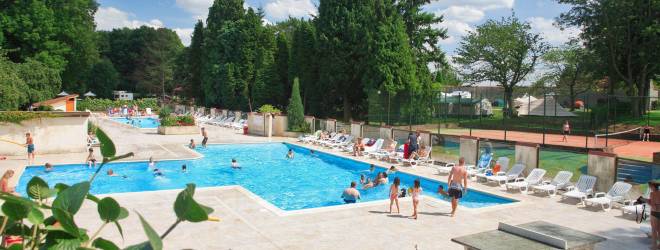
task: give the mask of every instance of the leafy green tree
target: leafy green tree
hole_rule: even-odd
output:
[[[587,49],[593,50],[600,60],[607,63],[610,82],[624,81],[624,88],[629,96],[647,96],[650,88],[650,81],[660,73],[660,50],[657,42],[660,38],[660,26],[658,22],[658,13],[660,13],[660,1],[630,1],[608,0],[595,1],[573,0],[558,0],[559,3],[571,5],[571,9],[559,17],[559,22],[565,27],[572,26],[579,27],[582,31],[579,36],[585,42]],[[647,103],[638,98],[633,98],[633,116],[638,117],[645,112]],[[614,92],[614,85],[610,83],[610,93]]]
[[[193,33],[190,46],[189,47],[187,66],[189,73],[189,84],[188,95],[195,98],[197,103],[200,104],[204,103],[204,96],[202,93],[203,63],[204,53],[203,47],[204,39],[204,25],[200,19],[196,24]]]
[[[515,86],[525,79],[534,69],[540,56],[547,51],[548,46],[539,35],[531,32],[531,28],[528,23],[519,21],[514,15],[498,20],[489,20],[477,27],[475,31],[470,31],[460,43],[455,61],[462,66],[462,77],[468,83],[475,83],[487,81],[494,82],[504,88],[505,96],[505,105],[504,109],[507,116],[513,116],[513,93]]]
[[[0,110],[16,110],[20,107],[28,102],[27,91],[27,85],[20,76],[14,64],[5,57],[0,55]]]
[[[45,64],[29,57],[25,63],[15,64],[18,74],[25,83],[27,87],[27,91],[26,94],[28,98],[27,102],[32,103],[50,99],[58,93],[62,85],[62,81],[60,76],[60,72],[55,69],[49,67]]]
[[[293,84],[291,92],[291,97],[288,104],[287,111],[288,125],[290,130],[299,130],[304,128],[304,122],[305,124],[304,115],[304,108],[303,106],[299,88],[300,83],[297,77],[293,79]]]
[[[119,74],[114,67],[111,61],[106,58],[103,58],[93,66],[89,74],[87,79],[88,89],[92,91],[100,98],[113,98],[113,94],[112,91],[115,90],[119,82]]]
[[[311,20],[301,20],[294,30],[290,53],[289,75],[289,79],[295,78],[293,76],[298,76],[300,80],[300,87],[302,95],[303,105],[307,108],[310,113],[318,113],[321,108],[320,101],[323,93],[317,91],[318,73],[318,61],[316,57],[317,51],[316,30]]]
[[[592,90],[597,79],[602,79],[593,69],[595,65],[593,55],[583,48],[573,43],[569,43],[565,47],[552,49],[542,56],[542,60],[547,69],[537,81],[544,86],[554,86],[560,93],[569,95],[571,105],[570,110],[574,110],[573,102],[575,104],[576,96],[587,91]]]
[[[282,94],[278,98],[278,103],[286,103],[286,100],[290,97],[286,90],[291,89],[291,86],[289,76],[289,61],[290,57],[289,48],[289,42],[287,38],[284,34],[278,34],[276,40],[276,44],[277,50],[275,54],[276,75],[273,84],[274,85],[272,90],[276,93]]]

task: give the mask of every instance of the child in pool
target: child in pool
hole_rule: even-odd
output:
[[[53,171],[53,165],[49,163],[46,163],[45,166],[45,172],[49,172]]]
[[[287,154],[286,157],[288,159],[293,159],[294,157],[294,153],[292,149],[289,149]]]
[[[236,159],[232,159],[231,163],[231,167],[235,169],[239,169],[241,168]]]
[[[395,177],[393,183],[390,188],[390,205],[389,212],[391,215],[392,211],[392,205],[395,204],[396,204],[397,212],[398,214],[400,212],[398,200],[399,195],[398,190],[400,185],[400,181],[399,177]]]
[[[150,170],[155,169],[155,160],[154,162],[153,157],[151,157],[149,158],[148,169]]]
[[[188,172],[187,171],[187,167],[186,164],[183,164],[181,167],[181,171],[184,173]]]
[[[153,174],[155,177],[159,176],[163,176],[163,173],[157,168],[156,167],[153,171]]]

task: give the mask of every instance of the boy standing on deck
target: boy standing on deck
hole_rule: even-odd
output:
[[[34,163],[35,159],[35,151],[34,140],[32,136],[31,137],[31,133],[27,132],[26,134],[26,138],[27,156],[28,164],[30,164]]]
[[[208,139],[208,135],[204,127],[202,127],[201,130],[201,135],[203,136],[202,145],[205,149],[206,147],[206,146]]]

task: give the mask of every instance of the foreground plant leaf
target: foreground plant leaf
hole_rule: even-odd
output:
[[[53,203],[53,208],[58,208],[66,211],[72,215],[76,214],[80,208],[89,191],[90,187],[90,182],[82,182],[78,183],[59,192],[56,198]]]
[[[4,215],[8,216],[10,219],[15,220],[21,220],[27,217],[31,210],[32,210],[32,206],[29,205],[24,203],[21,203],[13,201],[6,201],[2,206],[1,208]]]
[[[95,239],[92,245],[93,247],[98,248],[104,250],[119,250],[119,247],[118,247],[112,242],[108,240],[106,240],[102,238],[98,238],[96,239]]]
[[[174,209],[178,219],[184,221],[196,222],[207,221],[209,212],[210,213],[214,211],[209,207],[203,206],[199,204],[195,201],[193,197],[195,190],[195,184],[187,184],[186,188],[178,194],[177,198],[174,205]]]
[[[55,193],[49,187],[47,183],[47,182],[40,178],[35,176],[28,182],[26,190],[28,195],[28,197],[33,198],[31,199],[42,200],[50,197]]]
[[[77,237],[80,235],[78,226],[74,223],[73,215],[67,211],[59,208],[55,208],[51,209],[54,218],[58,221],[61,226],[63,230],[70,234],[72,236]]]
[[[101,219],[106,222],[113,222],[119,219],[119,217],[121,213],[121,208],[119,205],[113,198],[109,197],[105,197],[99,201],[97,207],[98,213]]]

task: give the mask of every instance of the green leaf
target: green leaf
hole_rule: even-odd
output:
[[[107,250],[118,250],[119,248],[112,242],[108,240],[102,238],[98,238],[96,239],[95,239],[92,245],[93,246],[100,249]]]
[[[210,210],[211,213],[213,209],[207,208],[209,207],[204,208],[193,199],[195,188],[195,184],[187,184],[187,186],[184,190],[179,193],[175,202],[174,207],[175,212],[178,218],[181,220],[193,222],[199,222],[208,220],[208,215],[207,211]]]
[[[40,200],[48,198],[52,196],[53,192],[49,187],[46,181],[38,177],[34,177],[28,182],[26,190],[29,197],[33,199]]]
[[[27,217],[29,212],[30,212],[32,207],[23,203],[20,203],[12,201],[6,201],[2,206],[2,212],[7,216],[13,220],[21,220]]]
[[[6,249],[8,250],[20,250],[24,249],[22,245],[23,244],[15,244],[11,245],[11,246]]]
[[[65,231],[71,235],[75,237],[81,236],[80,235],[78,226],[74,223],[73,215],[67,211],[59,208],[53,207],[51,210],[54,216],[60,224],[62,228]]]
[[[47,235],[44,249],[70,250],[76,250],[87,240],[86,237],[76,237],[69,234],[65,232],[59,231],[49,231]]]
[[[53,208],[58,208],[64,210],[73,215],[77,213],[81,206],[89,191],[90,186],[90,182],[82,182],[74,185],[59,192],[56,198],[53,203]]]
[[[54,189],[55,189],[57,193],[61,192],[70,187],[69,185],[61,183],[57,183],[54,187]]]
[[[93,201],[93,202],[97,203],[101,200],[99,198],[93,195],[88,193],[86,198],[89,200]]]
[[[150,242],[146,241],[148,242],[144,242],[134,245],[130,246],[124,249],[125,250],[150,250],[152,249],[150,243]]]
[[[117,202],[112,198],[111,197],[108,197],[101,199],[99,203],[97,209],[101,219],[107,222],[112,222],[118,220],[119,217],[121,213],[121,208]]]
[[[129,214],[128,210],[126,208],[122,207],[120,207],[120,213],[117,219],[117,220],[121,220],[127,218]]]
[[[116,226],[120,235],[122,238],[123,239],[124,239],[123,230],[120,224],[116,221],[114,223]]]
[[[141,223],[146,234],[149,240],[150,247],[154,250],[161,250],[163,246],[162,241],[160,237],[156,232],[148,223],[142,216],[142,215],[138,213]]]
[[[33,224],[42,224],[44,221],[44,216],[43,212],[39,209],[33,206],[30,212],[27,216],[28,221],[32,223]]]

